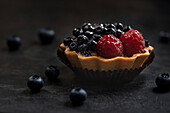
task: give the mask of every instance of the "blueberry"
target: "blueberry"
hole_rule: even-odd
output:
[[[88,23],[89,24],[87,24],[82,27],[83,31],[83,32],[88,31],[89,31],[93,32],[94,28],[92,25]]]
[[[78,50],[80,53],[84,53],[82,52],[87,51],[88,47],[87,44],[83,44],[79,46],[78,45]]]
[[[88,36],[83,35],[79,35],[77,39],[77,41],[78,45],[85,44],[90,40],[86,37]]]
[[[97,34],[94,34],[93,36],[93,40],[97,42],[102,38],[102,36]]]
[[[52,43],[52,42],[56,36],[56,34],[54,30],[49,28],[42,28],[39,33],[39,38],[42,44],[48,44]]]
[[[60,71],[58,70],[56,66],[50,65],[52,66],[48,66],[45,71],[45,75],[47,76],[49,80],[56,80],[59,75]]]
[[[30,76],[27,82],[27,86],[32,90],[34,91],[38,91],[44,86],[44,82],[42,78],[41,77],[37,75],[32,75],[34,76]]]
[[[150,44],[148,40],[145,40],[145,47],[149,47]]]
[[[97,42],[93,40],[92,40],[88,42],[88,46],[89,50],[93,50],[91,51],[96,50],[96,48]]]
[[[72,89],[69,95],[70,99],[71,100],[73,104],[82,104],[87,98],[87,94],[85,90],[81,88],[75,88],[73,89]]]
[[[159,87],[157,88],[170,88],[170,78],[169,74],[165,73],[161,74],[159,74],[156,79],[155,81],[157,86]]]
[[[116,28],[114,24],[108,24],[107,23],[106,28],[111,28],[115,29]]]
[[[91,26],[92,26],[92,24],[88,22],[84,22],[86,23],[83,23],[82,28],[88,25]]]
[[[115,32],[115,29],[111,28],[105,28],[104,33],[106,35],[111,34],[115,34],[116,30]]]
[[[74,28],[73,33],[74,36],[77,37],[83,33],[82,29],[80,28]]]
[[[69,37],[65,38],[63,42],[65,46],[71,45],[70,44],[72,41],[73,43],[73,38],[72,37]]]
[[[75,42],[70,43],[69,47],[70,51],[77,51],[78,46],[77,42],[73,41]]]
[[[92,56],[90,52],[91,51],[85,51],[81,53],[82,55],[87,57]]]
[[[115,34],[116,37],[119,38],[120,38],[120,37],[124,32],[119,29],[118,28]]]
[[[87,36],[90,40],[92,38],[93,34],[93,32],[87,31],[85,32],[85,36]]]
[[[13,51],[18,50],[21,45],[21,40],[19,36],[13,36],[7,40],[7,44],[10,51]]]
[[[104,27],[102,26],[97,26],[94,30],[95,33],[98,34],[102,34],[104,29]]]
[[[131,26],[125,26],[123,30],[123,32],[129,32],[127,31],[132,30]]]
[[[161,31],[159,35],[160,36],[160,40],[159,38],[160,42],[164,43],[168,43],[170,39],[170,33],[162,31]]]
[[[121,23],[116,23],[114,25],[116,26],[116,30],[117,29],[123,30],[123,24]]]

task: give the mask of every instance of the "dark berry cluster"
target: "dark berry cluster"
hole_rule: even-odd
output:
[[[75,51],[80,53],[85,56],[91,56],[91,52],[94,51],[96,51],[96,47],[97,43],[100,39],[101,38],[106,35],[111,34],[118,38],[120,38],[120,37],[123,33],[128,31],[132,29],[130,26],[126,26],[124,27],[122,23],[108,24],[93,24],[93,25],[90,23],[84,23],[81,28],[74,28],[73,33],[73,37],[69,37],[65,38],[63,42],[65,46],[68,46],[70,50],[71,51]]]

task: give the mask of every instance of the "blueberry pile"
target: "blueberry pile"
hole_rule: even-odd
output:
[[[113,34],[115,37],[120,38],[120,37],[123,33],[128,31],[132,29],[130,26],[126,26],[124,27],[122,23],[108,24],[93,24],[93,25],[90,23],[84,23],[81,28],[74,28],[73,33],[72,32],[73,36],[72,37],[68,37],[64,39],[63,44],[64,42],[64,45],[69,47],[70,51],[75,51],[80,53],[84,56],[89,57],[87,56],[91,56],[91,52],[95,51],[96,49],[97,42],[104,36],[109,34]]]

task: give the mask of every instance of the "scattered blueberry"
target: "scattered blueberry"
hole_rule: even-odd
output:
[[[79,35],[77,39],[78,45],[85,44],[90,40],[86,37],[88,36],[83,35]]]
[[[145,47],[149,47],[150,44],[148,40],[145,40]]]
[[[10,51],[13,51],[18,50],[21,45],[21,40],[19,36],[13,36],[7,40],[7,44]]]
[[[123,29],[123,24],[121,23],[115,23],[116,29],[124,30]]]
[[[44,86],[44,82],[42,78],[41,77],[37,75],[32,75],[34,76],[30,76],[27,82],[27,86],[33,91],[38,91]]]
[[[125,26],[123,30],[123,32],[129,32],[127,31],[132,30],[131,26]]]
[[[73,89],[72,89],[69,95],[70,99],[71,100],[73,104],[82,104],[87,98],[87,94],[85,90],[81,88],[75,88]]]
[[[56,66],[50,65],[52,66],[48,66],[45,71],[45,75],[47,76],[49,80],[56,80],[59,75],[60,71],[58,70]]]
[[[101,39],[99,38],[102,38],[102,36],[97,34],[94,34],[93,36],[93,40],[97,42]]]
[[[155,81],[157,86],[159,87],[157,88],[166,88],[164,89],[169,88],[170,88],[170,78],[169,74],[165,73],[161,74],[159,74],[156,79],[156,81]]]
[[[77,42],[73,42],[71,43],[70,43],[69,47],[70,51],[77,51],[78,46]]]
[[[79,28],[74,28],[73,33],[74,36],[77,37],[83,33],[83,30]]]
[[[73,40],[73,38],[72,37],[69,37],[65,38],[63,42],[65,46],[71,45],[70,44]]]
[[[93,34],[93,32],[87,31],[85,32],[85,36],[87,36],[90,40],[92,38]]]
[[[160,42],[164,43],[168,43],[170,39],[170,33],[168,32],[161,31],[159,34],[160,38],[160,40],[159,38]]]
[[[54,30],[49,28],[42,28],[39,33],[39,38],[42,44],[48,44],[52,43],[52,42],[56,36],[56,34]]]
[[[78,45],[78,50],[80,53],[84,53],[82,52],[87,51],[88,47],[87,44],[83,44],[79,46]]]
[[[115,34],[116,37],[119,38],[120,38],[120,36],[125,32],[123,32],[119,29],[118,28]]]

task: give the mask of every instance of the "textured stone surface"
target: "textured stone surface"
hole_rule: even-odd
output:
[[[102,0],[91,1],[91,0],[82,1],[76,0],[77,1],[57,0],[29,0],[27,1],[19,0],[13,1],[0,1],[0,112],[41,112],[78,113],[82,113],[91,112],[96,113],[105,112],[110,113],[114,112],[121,113],[152,113],[150,112],[159,113],[170,112],[170,92],[162,93],[156,90],[154,81],[157,74],[165,72],[170,73],[169,69],[170,65],[170,54],[169,52],[170,44],[162,44],[158,42],[158,35],[160,30],[170,30],[170,1],[146,1],[140,0],[136,1],[134,0],[130,1],[124,0],[103,2]],[[70,36],[74,26],[81,26],[83,22],[95,22],[100,23],[119,22],[119,21],[124,23],[126,25],[130,25],[141,32],[146,39],[150,40],[151,44],[155,47],[156,56],[154,62],[149,67],[145,69],[137,79],[130,84],[115,90],[107,91],[100,90],[96,91],[90,90],[87,87],[88,98],[84,105],[76,107],[71,104],[68,97],[68,93],[73,86],[74,73],[62,63],[59,60],[56,55],[57,49],[59,45],[65,37]],[[37,36],[39,29],[47,26],[54,28],[57,34],[57,37],[54,43],[43,47],[39,42]],[[40,93],[35,94],[31,94],[26,85],[28,77],[34,73],[41,75],[46,81],[45,86]],[[19,35],[22,39],[22,46],[18,52],[8,52],[6,45],[6,39],[15,34]],[[51,65],[57,65],[61,72],[58,81],[53,83],[48,82],[44,74],[45,67]]]

